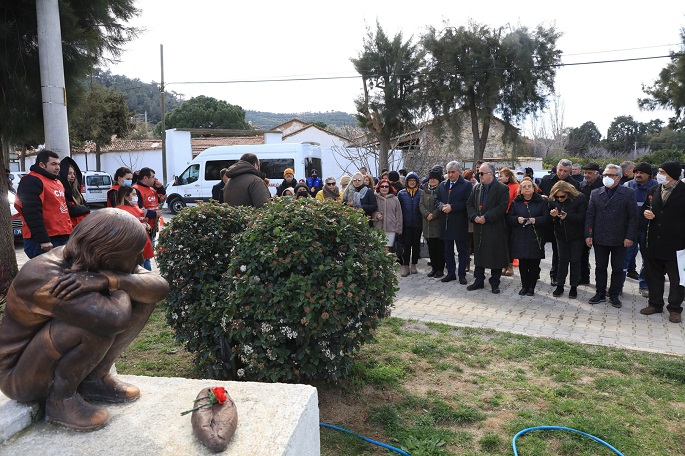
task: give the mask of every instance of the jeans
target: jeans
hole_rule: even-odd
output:
[[[639,251],[643,259],[641,269],[639,275],[639,289],[648,289],[647,282],[645,278],[644,269],[645,262],[644,257],[644,251],[646,239],[646,233],[640,233],[632,246],[627,248],[626,257],[623,268],[625,272],[624,275],[624,280],[626,271],[636,270],[636,258],[638,251]]]
[[[47,252],[42,250],[39,243],[28,238],[24,238],[24,251],[29,259],[30,259]],[[53,243],[53,248],[60,246],[65,245],[67,241],[61,241],[51,240],[52,245]]]
[[[466,265],[468,261],[468,249],[466,240],[444,240],[444,256],[447,269],[447,274],[457,276],[460,278],[465,278],[466,274]],[[455,243],[457,248],[458,264],[458,272],[457,269],[457,264],[455,260],[454,249]]]
[[[620,246],[605,246],[594,244],[596,268],[595,273],[597,294],[607,296],[608,269],[610,258],[612,271],[611,276],[611,283],[608,292],[609,297],[618,297],[622,291],[625,274],[623,268],[626,252],[626,247]]]

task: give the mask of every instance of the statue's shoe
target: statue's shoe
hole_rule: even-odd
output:
[[[136,400],[140,397],[140,391],[138,387],[119,380],[110,374],[106,374],[103,378],[88,378],[82,382],[78,389],[82,397],[89,400],[102,401],[116,403],[121,403],[132,402]]]
[[[109,420],[109,413],[105,410],[94,406],[88,403],[77,393],[72,396],[65,399],[55,400],[50,398],[46,399],[45,412],[46,421],[60,425],[78,431],[95,431],[107,425]]]

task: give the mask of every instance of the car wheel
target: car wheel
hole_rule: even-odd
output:
[[[172,214],[176,215],[180,210],[186,207],[185,203],[183,202],[181,198],[173,198],[168,204],[168,206]]]

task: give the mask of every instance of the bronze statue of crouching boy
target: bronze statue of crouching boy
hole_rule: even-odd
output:
[[[109,412],[88,403],[85,399],[119,403],[137,400],[141,392],[137,387],[120,381],[109,373],[114,361],[142,330],[157,303],[168,295],[169,286],[163,278],[140,267],[147,234],[138,220],[126,212],[114,209],[102,209],[86,217],[74,230],[67,244],[34,258],[24,265],[12,283],[7,295],[5,312],[0,327],[0,390],[8,397],[20,402],[44,401],[46,420],[80,431],[92,431],[105,426],[109,418]]]

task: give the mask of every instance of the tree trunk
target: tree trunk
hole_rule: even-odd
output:
[[[96,166],[95,171],[101,171],[100,150],[100,144],[98,141],[96,144],[96,149],[95,153],[96,157]]]
[[[489,133],[489,129],[491,120],[491,116],[488,116],[483,119],[483,126],[481,136],[479,143],[480,148],[479,151],[479,159],[483,159],[484,155],[485,147],[487,143]]]
[[[5,196],[8,192],[8,181],[4,172],[0,176],[0,195],[4,195],[0,198],[0,227],[6,227],[1,231],[5,232],[5,236],[0,233],[0,296],[5,296],[12,281],[18,272],[17,261],[14,248],[14,238],[11,228],[11,216],[10,209]],[[8,146],[5,142],[1,142],[0,145],[2,149],[4,158]],[[2,162],[3,168],[7,168],[8,162],[3,158]]]
[[[384,138],[379,141],[380,148],[379,153],[379,157],[378,168],[375,174],[378,174],[379,171],[383,169],[389,169],[388,162],[389,164],[389,157],[390,141]]]

